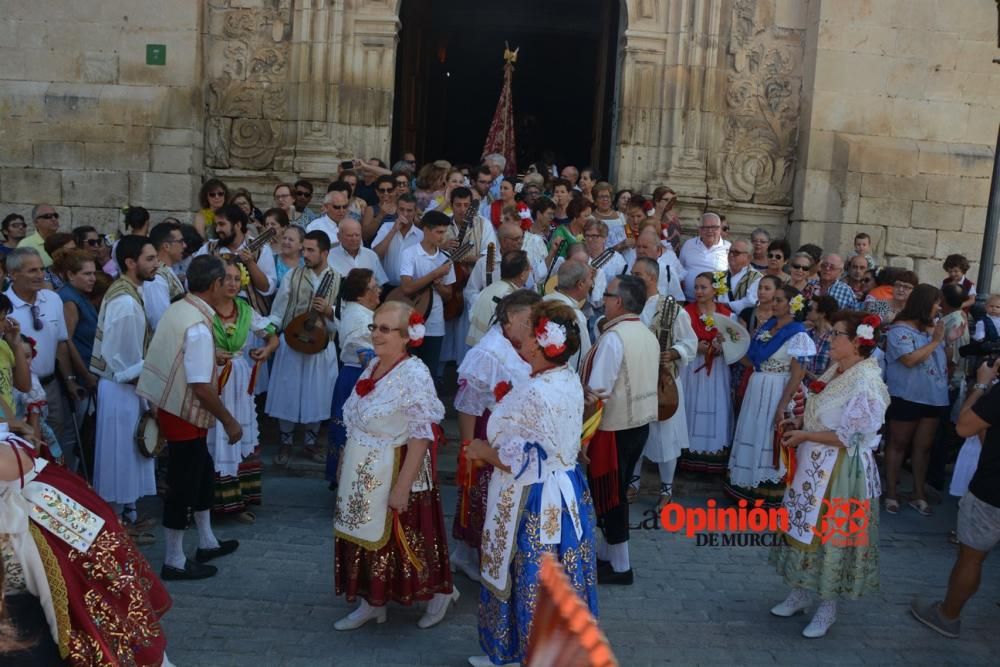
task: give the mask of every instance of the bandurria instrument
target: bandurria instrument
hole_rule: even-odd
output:
[[[495,269],[495,254],[496,250],[494,242],[488,243],[485,262],[485,282],[486,286],[492,285],[493,273]]]
[[[412,306],[414,310],[422,315],[425,320],[429,317],[433,302],[432,296],[433,283],[428,285],[412,296],[405,293],[401,287],[395,288],[386,295],[385,301],[396,301],[406,303]],[[440,252],[446,256],[449,261],[456,264],[473,249],[473,243],[464,243],[451,253],[441,250]],[[453,293],[458,290],[457,281],[453,286]]]
[[[676,382],[674,375],[674,362],[660,362],[657,387],[658,421],[662,421],[670,418],[676,413],[679,403],[679,399]],[[668,350],[672,342],[672,334],[673,326],[680,308],[672,296],[667,296],[662,303],[662,308],[660,312],[658,338],[661,355]]]
[[[589,265],[593,269],[598,270],[610,261],[614,256],[616,251],[612,248],[607,248],[596,257],[590,260]],[[555,258],[552,265],[549,270],[549,276],[544,284],[543,295],[548,295],[555,291],[556,286],[558,282],[558,275],[551,275],[552,269],[556,262]]]
[[[463,314],[465,306],[464,302],[463,291],[468,282],[471,272],[464,264],[457,262],[454,267],[456,281],[454,285],[451,297],[443,304],[444,314],[444,320],[449,321],[455,319]],[[470,227],[473,223],[478,212],[477,202],[474,200],[471,204],[458,231],[456,239],[460,244],[456,251],[464,245]]]
[[[301,353],[310,355],[322,352],[329,345],[330,337],[319,312],[310,306],[307,311],[291,320],[284,331],[285,341],[289,347]],[[331,270],[326,273],[313,297],[321,297],[327,295],[335,281],[339,281],[339,276],[336,272]]]

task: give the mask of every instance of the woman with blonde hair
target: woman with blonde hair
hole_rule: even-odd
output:
[[[451,170],[451,163],[445,160],[437,160],[423,166],[417,174],[414,194],[417,200],[417,207],[420,212],[425,211],[433,200],[444,193],[447,173]]]

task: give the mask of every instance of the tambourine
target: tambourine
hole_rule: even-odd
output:
[[[158,424],[152,411],[145,411],[140,417],[136,426],[134,434],[135,442],[140,454],[148,458],[156,458],[162,451],[166,444],[165,439],[161,436]]]

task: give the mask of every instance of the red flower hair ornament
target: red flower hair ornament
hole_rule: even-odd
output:
[[[877,333],[881,324],[880,318],[877,315],[871,314],[864,317],[858,326],[855,333],[855,339],[860,346],[869,347],[874,347],[877,342]]]
[[[408,322],[407,332],[410,347],[418,347],[422,345],[426,331],[423,317],[415,311],[411,313]]]
[[[552,321],[545,317],[541,317],[538,322],[535,329],[535,333],[536,339],[539,345],[544,351],[547,357],[555,357],[565,352],[567,335],[565,326]]]

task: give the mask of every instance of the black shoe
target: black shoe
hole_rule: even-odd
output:
[[[598,570],[604,570],[611,569],[611,565],[610,561],[597,558],[596,561]]]
[[[188,558],[183,569],[178,568],[166,565],[162,566],[160,575],[161,579],[166,581],[179,580],[196,580],[208,578],[213,576],[218,572],[215,566],[201,564]]]
[[[607,585],[633,585],[633,571],[630,569],[624,572],[616,572],[611,569],[598,570],[598,584]]]
[[[219,547],[208,549],[197,549],[195,555],[195,560],[200,563],[205,563],[209,561],[229,554],[235,551],[239,546],[238,540],[225,540],[219,542]]]

